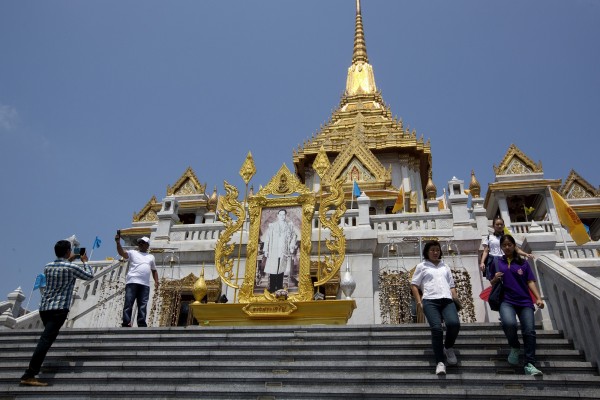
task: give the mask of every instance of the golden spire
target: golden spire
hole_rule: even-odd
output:
[[[364,34],[360,4],[360,0],[356,0],[356,18],[355,27],[354,48],[352,62],[353,65],[359,62],[368,63],[368,59]]]
[[[480,184],[475,176],[474,170],[472,170],[471,173],[471,179],[469,187],[470,192],[473,198],[477,198],[480,197],[480,192],[481,188]]]
[[[350,96],[365,94],[375,94],[377,91],[372,67],[368,61],[360,5],[360,0],[356,0],[356,13],[355,32],[352,65],[349,67],[348,72],[345,95]]]
[[[437,189],[432,179],[432,171],[430,170],[427,184],[425,190],[427,194],[428,200],[435,200],[437,192]]]

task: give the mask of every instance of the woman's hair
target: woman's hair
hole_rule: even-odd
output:
[[[514,246],[513,254],[511,256],[512,260],[516,263],[520,265],[522,265],[524,261],[522,257],[518,254],[516,242],[513,236],[508,234],[502,234],[504,235],[500,236],[499,242],[501,247],[502,247],[502,243],[506,240],[510,241]],[[506,255],[507,257],[510,255]]]
[[[497,220],[503,221],[501,222],[504,223],[503,217],[502,219],[500,216],[496,216],[493,220],[493,224],[494,226]]]
[[[440,259],[442,258],[441,247],[440,243],[436,240],[433,240],[426,242],[425,246],[424,246],[422,254],[424,259],[427,260],[429,260],[428,253],[429,249],[434,246],[436,246],[440,248]]]

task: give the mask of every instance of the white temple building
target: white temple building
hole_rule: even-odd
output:
[[[542,294],[548,304],[546,309],[537,311],[536,318],[546,327],[561,330],[599,358],[600,352],[591,333],[600,330],[600,202],[600,190],[571,169],[566,178],[545,177],[541,163],[535,163],[514,144],[507,144],[506,156],[494,166],[495,177],[482,198],[482,190],[474,172],[470,177],[456,177],[447,182],[434,182],[430,145],[395,119],[376,85],[374,71],[368,60],[361,13],[358,5],[352,62],[348,70],[346,89],[339,105],[319,131],[293,152],[292,160],[296,176],[311,190],[317,191],[335,180],[343,179],[347,206],[342,222],[346,243],[346,264],[357,284],[352,296],[357,305],[348,324],[392,324],[413,322],[415,316],[410,307],[410,300],[402,284],[421,257],[422,244],[429,238],[437,238],[442,244],[445,260],[453,269],[460,282],[461,295],[467,304],[460,317],[466,322],[490,322],[498,319],[477,296],[488,284],[479,271],[482,239],[491,232],[491,219],[501,216],[521,247],[535,255],[535,268]],[[217,219],[217,188],[210,193],[190,166],[160,197],[152,197],[121,230],[126,246],[133,247],[138,238],[149,235],[162,281],[160,293],[150,292],[149,326],[183,326],[196,324],[188,306],[193,300],[192,287],[203,268],[209,289],[206,301],[235,301],[235,291],[222,283],[215,269],[215,245],[225,225]],[[94,280],[77,282],[73,305],[66,326],[75,328],[120,326],[127,264],[116,258],[91,262],[95,272]],[[24,309],[25,296],[19,288],[0,303],[0,329],[26,329],[42,326],[37,311]],[[580,246],[576,245],[567,231],[562,227],[550,194],[550,188],[560,193],[588,228],[592,241]],[[312,166],[321,148],[326,152],[330,165],[321,181]],[[324,299],[343,299],[338,278],[323,286]],[[241,234],[240,276],[245,275],[247,235]],[[404,195],[403,210],[391,213],[400,193]],[[360,186],[361,196],[352,199],[354,181]],[[313,249],[317,248],[317,227],[313,229]],[[476,168],[492,168],[488,164]]]

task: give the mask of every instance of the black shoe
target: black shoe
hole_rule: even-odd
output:
[[[35,377],[32,377],[28,378],[22,378],[20,382],[20,385],[29,386],[48,386],[48,383],[40,381],[36,378]]]

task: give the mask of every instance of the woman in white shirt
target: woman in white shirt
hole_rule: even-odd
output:
[[[431,329],[432,345],[435,358],[437,375],[444,375],[446,371],[445,361],[450,365],[457,365],[457,359],[453,347],[460,329],[460,323],[457,310],[453,299],[458,297],[450,268],[442,261],[441,247],[438,241],[430,241],[425,244],[423,251],[424,261],[417,266],[411,281],[411,290],[418,307],[422,308]],[[442,320],[446,327],[446,338],[444,343]]]
[[[483,251],[480,264],[480,268],[484,277],[486,277],[488,281],[493,278],[493,274],[491,274],[490,266],[494,263],[494,258],[501,259],[504,254],[501,248],[499,240],[501,236],[509,232],[505,230],[505,221],[500,217],[498,216],[493,219],[493,226],[494,232],[484,237],[482,241]],[[525,252],[516,246],[517,253],[521,256],[529,259],[533,259],[533,255]]]

